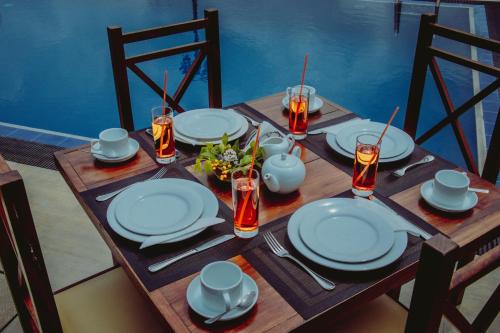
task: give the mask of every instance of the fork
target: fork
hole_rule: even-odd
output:
[[[327,290],[333,290],[335,287],[335,283],[332,282],[311,270],[304,264],[296,258],[291,255],[276,239],[274,235],[270,232],[264,233],[264,238],[266,242],[274,254],[278,256],[283,258],[287,258],[295,262],[314,278],[319,285],[323,288]]]
[[[95,200],[101,202],[107,200],[115,196],[125,190],[136,184],[135,182],[134,184],[132,184],[112,192],[97,196]],[[144,181],[158,179],[162,177],[167,171],[166,167],[162,167],[161,169],[152,176]]]
[[[393,175],[399,177],[400,177],[404,176],[407,170],[408,169],[418,165],[427,163],[432,161],[435,159],[434,156],[430,155],[426,155],[425,157],[418,161],[412,164],[406,166],[402,168],[396,170],[392,172]]]

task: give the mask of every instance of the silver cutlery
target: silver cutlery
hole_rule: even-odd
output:
[[[396,217],[397,217],[399,222],[400,222],[398,226],[393,226],[394,231],[404,231],[417,237],[421,237],[425,239],[431,238],[433,236],[428,233],[414,225],[409,222],[390,207],[384,203],[384,202],[372,195],[368,198],[358,197],[360,196],[355,196],[356,199],[364,200],[368,200],[373,202],[378,205],[384,208],[390,213]]]
[[[337,132],[341,130],[343,128],[349,125],[352,125],[352,123],[363,122],[370,122],[370,119],[366,119],[354,118],[341,123],[321,128],[314,130],[308,131],[308,135],[326,134],[330,133],[335,134],[334,132],[334,128],[337,129]]]
[[[487,189],[475,188],[470,187],[469,186],[468,191],[472,192],[488,194],[491,192]]]
[[[250,291],[252,292],[248,293],[241,298],[235,306],[230,308],[222,313],[214,317],[205,320],[205,324],[211,324],[215,322],[224,316],[224,315],[237,308],[241,308],[243,310],[247,308],[252,304],[254,300],[256,295],[256,291]]]
[[[335,288],[335,284],[327,279],[316,273],[292,255],[279,243],[271,232],[264,233],[264,238],[266,242],[274,254],[278,256],[283,258],[287,258],[293,261],[306,271],[310,276],[314,278],[319,285],[326,290],[332,290]]]
[[[172,258],[167,259],[151,265],[147,268],[151,272],[156,272],[182,259],[194,254],[198,253],[227,241],[235,237],[235,234],[227,234],[204,243],[201,245],[185,252]]]
[[[183,237],[185,234],[201,230],[211,226],[219,224],[226,221],[224,219],[215,217],[210,217],[206,218],[200,218],[193,223],[193,224],[186,228],[176,233],[172,234],[159,235],[151,236],[147,237],[141,244],[140,249],[142,249],[168,241],[174,241],[179,238]],[[179,232],[182,232],[182,235],[179,235]]]
[[[97,196],[96,201],[100,202],[105,201],[117,195],[123,191],[138,183],[134,183],[134,184],[129,185],[118,190],[112,192]],[[158,179],[162,177],[167,171],[166,167],[162,167],[159,171],[149,178],[143,181]]]
[[[408,169],[418,165],[428,163],[434,160],[436,158],[435,157],[431,155],[427,155],[420,160],[416,162],[394,171],[391,173],[395,176],[400,177],[404,176],[406,172]]]

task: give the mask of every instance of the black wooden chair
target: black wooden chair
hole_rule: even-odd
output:
[[[500,266],[500,245],[494,248],[455,272],[456,263],[485,243],[500,236],[500,225],[498,221],[499,213],[482,223],[469,225],[456,232],[455,242],[440,234],[423,243],[410,306],[409,310],[389,296],[384,295],[357,309],[354,313],[346,315],[345,319],[337,320],[332,324],[328,324],[328,318],[323,322],[319,322],[317,327],[305,327],[304,331],[313,331],[320,328],[324,331],[340,333],[402,333],[434,333],[438,331],[443,314],[460,332],[485,332],[498,314],[500,305],[500,285],[498,285],[491,296],[471,324],[453,304],[455,294]]]
[[[121,268],[114,267],[54,293],[52,291],[34,224],[23,181],[19,173],[10,169],[0,155],[0,256],[4,271],[24,333],[44,332],[57,333],[64,332],[138,332],[163,332],[160,321]]]
[[[109,45],[113,70],[116,94],[121,126],[129,131],[134,130],[134,125],[131,104],[127,68],[133,72],[155,92],[163,98],[163,90],[138,67],[138,63],[167,57],[192,51],[197,51],[197,55],[181,81],[173,96],[166,96],[166,100],[171,107],[178,112],[185,111],[179,104],[194,76],[205,58],[207,59],[209,107],[222,108],[221,75],[219,35],[218,9],[206,9],[204,18],[171,25],[131,32],[123,33],[121,27],[111,26],[107,28]],[[128,57],[125,54],[124,45],[191,31],[195,31],[200,29],[205,29],[205,40]]]
[[[472,151],[462,129],[459,118],[462,115],[476,104],[500,87],[500,68],[481,63],[440,49],[431,44],[435,35],[495,52],[500,54],[500,41],[482,38],[472,34],[442,26],[436,23],[436,15],[426,14],[421,16],[417,45],[415,53],[411,83],[404,126],[404,130],[415,139],[425,83],[427,68],[429,67],[448,115],[415,140],[416,144],[421,144],[430,138],[447,125],[451,124],[468,168],[472,172],[493,183],[497,180],[500,163],[500,114],[497,118],[487,154],[481,175],[473,156]],[[494,81],[457,108],[453,104],[437,62],[437,57],[445,60],[495,77]]]

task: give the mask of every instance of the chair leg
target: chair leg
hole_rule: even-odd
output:
[[[399,288],[395,288],[387,292],[387,295],[394,299],[395,301],[399,301],[400,294],[401,292],[401,287],[397,287]]]
[[[461,304],[464,295],[465,289],[462,290],[454,293],[450,295],[450,301],[453,305],[457,306]],[[471,262],[472,262],[475,256],[475,252],[458,261],[457,268],[456,267],[457,270]]]

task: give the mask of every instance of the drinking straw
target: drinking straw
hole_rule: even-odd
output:
[[[376,144],[377,147],[381,142],[386,132],[395,116],[399,111],[399,106],[397,106],[393,112],[389,120],[379,138]],[[359,174],[355,180],[356,184],[364,175],[367,171],[369,167],[377,156],[375,153],[369,162],[364,168],[360,174]],[[356,158],[356,155],[353,157]],[[379,151],[378,154],[380,153]]]
[[[163,106],[163,111],[162,115],[165,115],[166,111],[166,93],[168,77],[168,70],[165,70],[164,75],[163,95],[163,101],[162,108]]]
[[[302,72],[300,89],[299,94],[299,101],[297,107],[297,109],[295,113],[295,117],[292,130],[294,131],[296,130],[296,128],[298,117],[298,111],[300,108],[302,100],[302,93],[304,82],[307,65],[308,59],[308,53],[306,53],[304,60],[303,70]],[[289,110],[290,112],[292,111],[290,110]],[[292,97],[291,95],[290,98]]]
[[[255,159],[256,157],[256,153],[258,149],[259,139],[261,127],[259,126],[258,130],[257,131],[255,143],[254,148],[252,154],[252,158],[248,174],[249,182],[250,185],[250,178],[253,171]],[[238,220],[238,225],[241,225],[241,221],[244,215],[244,213],[250,197],[251,191],[248,191],[244,200],[241,212],[240,213]]]
[[[166,126],[163,126],[164,116],[165,118],[166,112],[166,92],[168,77],[168,70],[165,70],[164,75],[163,93],[162,108],[162,122],[160,125],[160,132],[159,153],[161,158],[163,155],[162,144],[163,146],[163,140],[165,132]]]

